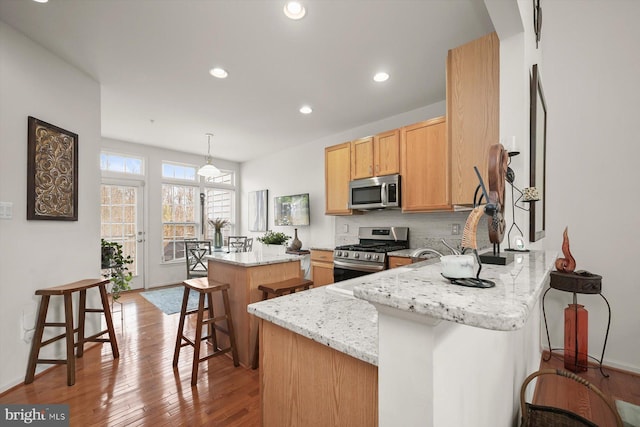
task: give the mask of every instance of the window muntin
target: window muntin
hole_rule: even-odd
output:
[[[100,169],[104,172],[113,172],[134,175],[144,175],[144,159],[140,157],[104,151],[102,151],[100,155]]]

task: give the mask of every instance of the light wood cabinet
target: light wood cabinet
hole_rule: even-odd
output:
[[[371,177],[374,175],[374,151],[373,136],[352,141],[351,144],[351,179],[359,179]]]
[[[334,282],[333,271],[333,251],[327,250],[311,250],[311,275],[314,283],[314,287],[324,286]]]
[[[401,131],[401,163],[402,185],[402,212],[420,212],[436,210],[451,210],[449,171],[450,157],[446,131],[446,122],[444,117],[439,117],[404,127]]]
[[[359,179],[400,173],[400,129],[393,130],[381,133],[373,137],[362,138],[351,142],[351,179]]]
[[[390,269],[400,267],[407,265],[412,264],[412,259],[408,257],[392,256],[390,256],[388,260],[388,264]]]
[[[447,59],[447,80],[446,91],[448,136],[450,143],[452,160],[451,169],[451,204],[472,204],[475,189],[479,183],[473,167],[477,166],[486,185],[488,185],[487,173],[489,147],[499,142],[499,40],[497,34],[494,32],[449,51]]]
[[[374,137],[374,174],[377,176],[396,174],[400,172],[400,129],[395,129],[393,130],[379,134]]]
[[[326,198],[325,213],[331,215],[348,215],[352,214],[352,210],[348,208],[349,184],[351,177],[351,142],[345,143],[325,148],[325,184]]]
[[[378,426],[378,371],[377,367],[278,326],[265,320],[261,320],[260,331],[260,359],[262,427],[330,426],[373,427]]]

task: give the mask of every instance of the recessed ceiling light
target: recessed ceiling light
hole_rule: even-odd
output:
[[[49,1],[47,0],[32,0],[39,3],[46,3]]]
[[[388,73],[384,72],[379,72],[374,75],[373,80],[377,82],[384,82],[388,80],[390,76],[389,75]]]
[[[222,79],[227,77],[228,76],[228,72],[225,70],[221,68],[216,67],[211,69],[210,72],[211,75],[217,78],[221,78]]]
[[[307,106],[303,106],[298,110],[303,114],[309,114],[313,111],[311,107]]]
[[[302,4],[298,1],[288,1],[284,7],[284,14],[289,18],[294,20],[298,20],[304,17],[306,13],[306,10]]]

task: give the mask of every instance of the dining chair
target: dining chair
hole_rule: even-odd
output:
[[[207,262],[205,255],[211,254],[211,241],[205,240],[184,240],[185,250],[185,255],[187,270],[187,279],[190,279],[194,277],[205,277],[208,275]]]
[[[245,252],[245,245],[247,240],[247,236],[229,236],[228,239],[228,244],[229,252]]]
[[[244,248],[244,252],[252,252],[253,238],[247,238],[245,242]]]

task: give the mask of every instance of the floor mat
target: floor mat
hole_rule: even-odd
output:
[[[181,308],[184,291],[184,286],[178,286],[174,287],[166,288],[142,292],[141,295],[151,303],[168,315],[179,313]],[[192,290],[191,289],[189,297],[187,311],[197,309],[198,305],[198,293]]]

